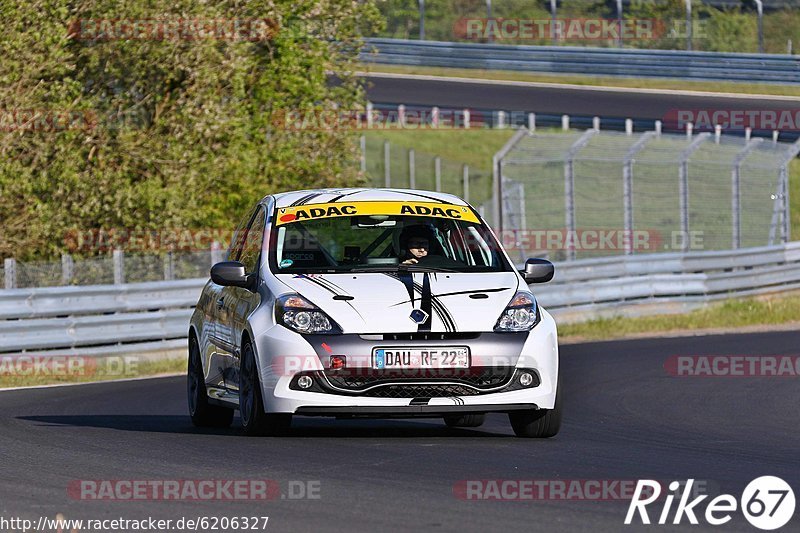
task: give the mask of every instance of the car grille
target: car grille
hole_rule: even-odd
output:
[[[360,372],[326,372],[325,377],[332,388],[372,397],[442,397],[480,394],[503,386],[509,382],[514,372],[514,368],[474,367],[470,369],[430,369],[398,371],[384,371],[376,370]]]

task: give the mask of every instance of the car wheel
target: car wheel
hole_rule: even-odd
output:
[[[229,408],[209,404],[198,343],[194,335],[190,335],[187,371],[187,391],[189,411],[193,424],[198,427],[229,427],[233,421],[234,410]]]
[[[455,415],[449,415],[444,417],[445,424],[449,427],[480,427],[485,421],[485,414],[481,413],[471,413],[473,414]]]
[[[243,346],[240,373],[239,395],[240,415],[244,434],[250,436],[268,435],[272,436],[286,434],[291,424],[291,414],[284,414],[266,413],[263,402],[262,393],[253,347],[249,342]]]
[[[544,409],[517,411],[509,412],[509,419],[515,434],[518,437],[535,438],[549,438],[554,436],[559,432],[562,415],[562,389],[560,375],[557,384],[556,398],[553,409]]]

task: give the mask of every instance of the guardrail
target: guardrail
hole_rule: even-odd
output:
[[[676,51],[670,50],[637,50],[633,49],[485,44],[389,39],[366,39],[368,45],[360,58],[365,62],[400,65],[536,72],[564,74],[582,74],[604,76],[675,78],[711,81],[734,81],[784,83],[800,83],[800,57],[790,55]]]
[[[556,264],[556,277],[551,283],[532,287],[542,305],[563,322],[618,314],[639,315],[681,311],[718,299],[800,289],[800,241],[783,245],[727,251],[701,252],[682,254],[656,254],[580,260]],[[101,354],[181,347],[187,334],[189,318],[206,279],[194,279],[108,286],[19,289],[0,291],[0,354],[23,352]]]

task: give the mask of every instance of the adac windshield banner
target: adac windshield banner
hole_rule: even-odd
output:
[[[320,219],[338,217],[379,215],[396,216],[420,216],[461,220],[474,223],[479,223],[477,216],[470,207],[436,202],[407,202],[385,201],[346,202],[341,202],[279,208],[276,219],[276,225]]]

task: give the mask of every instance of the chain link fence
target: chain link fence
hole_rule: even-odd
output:
[[[583,132],[533,133],[520,130],[496,161],[496,187],[502,186],[500,213],[492,213],[495,226],[499,227],[506,247],[521,259],[534,255],[560,260],[626,254],[698,250],[719,250],[770,245],[789,241],[788,164],[800,152],[800,143],[791,144],[756,138],[743,138],[710,134],[622,133],[590,129]]]

